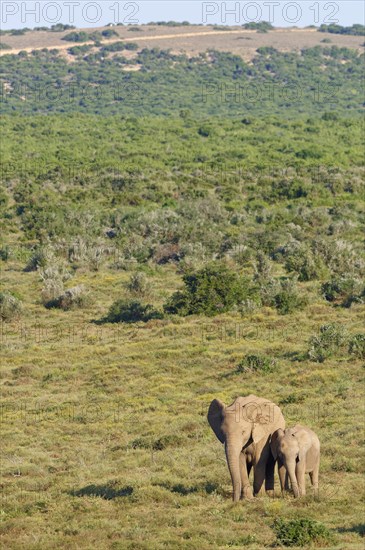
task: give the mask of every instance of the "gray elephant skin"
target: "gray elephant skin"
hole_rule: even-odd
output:
[[[286,483],[287,476],[289,476],[294,496],[297,498],[306,494],[305,479],[305,473],[309,474],[314,490],[315,496],[318,496],[319,471],[320,459],[320,442],[317,435],[309,428],[298,424],[292,428],[289,428],[285,430],[279,429],[272,435],[270,446],[274,459],[278,461],[278,469],[282,493],[287,488]]]
[[[252,395],[244,397],[238,397],[231,405],[227,406],[217,398],[211,402],[208,413],[208,422],[220,442],[224,444],[227,462],[232,482],[233,492],[233,501],[238,501],[241,497],[252,498],[252,492],[249,480],[250,471],[253,466],[254,474],[253,488],[255,497],[259,493],[265,480],[265,488],[268,493],[274,491],[274,469],[275,463],[270,448],[270,439],[272,434],[279,429],[285,429],[285,420],[279,407],[269,400]]]

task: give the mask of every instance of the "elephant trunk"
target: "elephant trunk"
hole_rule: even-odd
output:
[[[229,470],[231,477],[233,489],[233,499],[235,503],[240,500],[242,488],[242,484],[240,472],[240,467],[239,462],[242,445],[237,446],[228,442],[225,448],[227,461]]]
[[[299,489],[296,475],[295,470],[295,462],[293,461],[294,462],[290,461],[292,462],[287,463],[286,466],[289,476],[295,499],[299,497]]]

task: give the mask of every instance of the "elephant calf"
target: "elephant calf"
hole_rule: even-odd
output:
[[[320,443],[316,434],[309,428],[301,425],[297,425],[292,428],[284,429],[286,430],[279,429],[274,432],[271,438],[270,446],[274,459],[278,461],[278,469],[282,493],[286,488],[286,484],[287,476],[289,476],[293,492],[296,498],[306,494],[305,485],[305,474],[309,473],[316,497],[318,494],[318,482],[320,458]]]

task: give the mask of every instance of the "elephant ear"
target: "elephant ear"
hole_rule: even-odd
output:
[[[299,451],[298,456],[298,460],[299,462],[305,460],[307,453],[308,452],[310,448],[312,443],[309,434],[305,433],[306,434],[298,434]]]
[[[211,403],[209,407],[207,418],[210,425],[216,436],[221,443],[225,443],[225,438],[224,434],[221,429],[222,417],[222,413],[225,407],[224,403],[217,399],[214,399]]]
[[[272,434],[270,442],[270,446],[272,454],[275,460],[277,460],[278,452],[278,447],[279,439],[284,435],[284,431],[282,429],[278,429]]]
[[[256,443],[268,435],[267,428],[268,427],[264,425],[259,422],[257,422],[253,424],[252,435],[253,442]]]

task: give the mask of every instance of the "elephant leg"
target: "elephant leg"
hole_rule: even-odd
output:
[[[270,452],[266,466],[265,475],[265,489],[266,493],[270,496],[274,496],[274,478],[275,460],[271,453]]]
[[[243,498],[249,498],[247,499],[253,498],[252,490],[249,481],[249,474],[247,461],[246,456],[243,452],[242,454],[241,452],[239,460],[240,464],[240,472],[242,484],[242,494]]]
[[[310,473],[310,477],[312,485],[314,490],[314,494],[315,498],[318,498],[319,494],[319,465],[320,464],[316,465],[313,471],[313,472]]]
[[[289,480],[289,476],[287,471],[286,470],[285,477],[285,491],[288,492],[290,491]]]
[[[266,466],[268,459],[270,451],[269,449],[263,449],[256,463],[254,470],[254,495],[257,496],[260,492],[262,488],[264,482],[266,470]]]
[[[284,494],[286,490],[287,492],[288,490],[288,478],[286,469],[284,465],[280,459],[278,459],[278,472],[282,494]]]
[[[305,461],[301,461],[297,463],[296,470],[296,475],[298,483],[299,491],[299,495],[301,496],[305,496],[306,494],[305,473]]]

